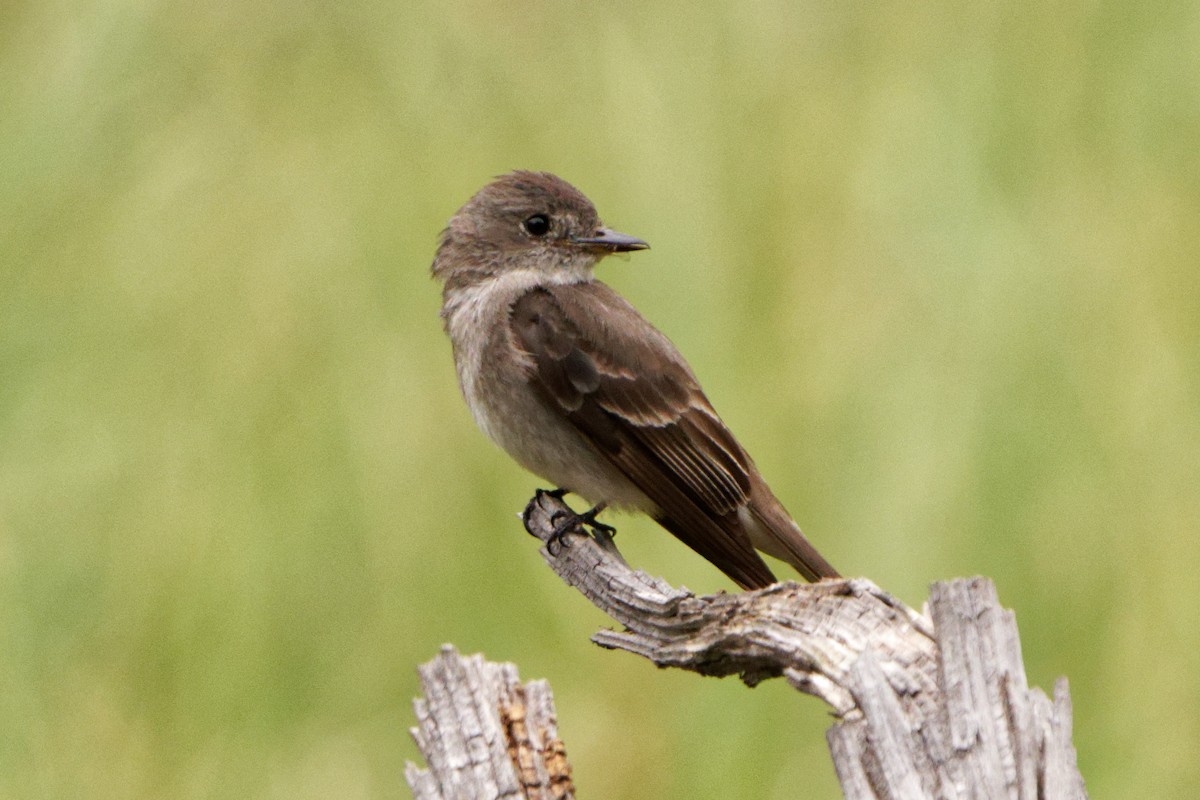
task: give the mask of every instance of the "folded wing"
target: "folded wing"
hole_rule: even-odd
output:
[[[515,303],[509,320],[514,343],[531,356],[530,381],[551,404],[657,505],[661,512],[656,518],[663,526],[746,589],[772,584],[775,578],[754,549],[737,513],[748,504],[752,472],[748,457],[714,411],[675,346],[602,282],[534,288]]]

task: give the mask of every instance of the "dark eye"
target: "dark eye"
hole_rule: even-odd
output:
[[[523,226],[530,235],[536,237],[541,237],[547,234],[550,228],[550,222],[547,216],[543,214],[538,214],[530,217],[524,221]]]

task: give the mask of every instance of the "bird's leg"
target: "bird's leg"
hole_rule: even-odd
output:
[[[552,552],[554,543],[566,547],[565,534],[573,532],[583,532],[579,530],[584,526],[591,529],[599,542],[604,545],[611,541],[616,531],[613,527],[597,521],[596,516],[607,508],[608,503],[600,503],[588,511],[581,513],[558,512],[550,518],[555,527],[547,542],[547,546]]]
[[[623,562],[625,561],[615,546],[615,539],[616,529],[612,526],[597,521],[594,517],[607,507],[607,503],[602,503],[582,515],[583,523],[591,527],[594,541],[603,549]]]
[[[609,503],[605,502],[597,505],[588,511],[578,515],[579,522],[591,528],[594,533],[606,538],[611,539],[615,536],[616,530],[614,527],[597,521],[596,516],[607,508]]]

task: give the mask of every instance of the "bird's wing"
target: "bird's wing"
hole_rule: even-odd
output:
[[[713,410],[695,378],[672,344],[611,289],[598,282],[532,289],[515,302],[509,319],[514,343],[530,356],[530,382],[662,511],[657,521],[745,588],[773,584],[774,577],[751,544],[737,513],[748,502],[752,470],[748,457]]]

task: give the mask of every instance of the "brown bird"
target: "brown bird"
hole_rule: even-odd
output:
[[[603,227],[592,202],[570,184],[549,173],[519,171],[501,177],[478,192],[453,216],[437,250],[431,272],[444,283],[442,317],[452,344],[462,392],[479,427],[526,469],[587,500],[594,508],[570,521],[595,523],[595,515],[608,506],[643,511],[744,588],[764,587],[776,579],[754,548],[787,562],[810,581],[839,575],[809,543],[707,399],[691,369],[673,344],[610,287],[594,279],[593,268],[606,254],[647,249],[647,242]]]

